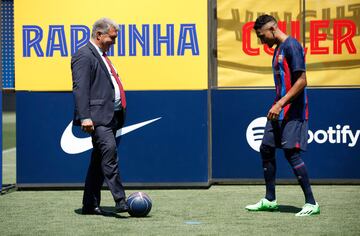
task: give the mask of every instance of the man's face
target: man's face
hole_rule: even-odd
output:
[[[267,44],[270,48],[275,44],[275,40],[274,29],[275,24],[274,22],[270,22],[262,26],[260,29],[256,30],[257,37],[260,39],[262,44]]]
[[[98,33],[99,47],[105,52],[107,52],[109,49],[111,45],[115,44],[115,41],[117,37],[117,32],[115,28],[113,27],[111,27],[108,32],[109,33]]]

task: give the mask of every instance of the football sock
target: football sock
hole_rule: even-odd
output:
[[[264,172],[264,176],[266,187],[266,193],[265,198],[270,201],[272,201],[276,199],[275,190],[275,184],[276,168],[275,149],[269,146],[265,145],[261,145],[260,147],[260,151],[262,159],[262,163]]]
[[[298,149],[286,149],[285,151],[284,149],[285,156],[289,163],[292,167],[294,173],[297,178],[300,185],[304,193],[306,203],[315,204],[316,204],[312,191],[307,171],[305,164],[302,159],[300,154],[300,150]]]

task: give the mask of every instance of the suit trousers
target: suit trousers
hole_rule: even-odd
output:
[[[83,206],[89,207],[100,206],[101,196],[101,190],[104,180],[108,186],[111,192],[115,202],[125,198],[125,193],[124,188],[121,182],[120,174],[118,166],[117,148],[116,137],[115,137],[117,129],[122,126],[124,117],[122,111],[118,112],[115,112],[112,120],[107,126],[95,126],[92,134],[91,134],[93,146],[93,149],[89,166],[85,182],[85,186],[83,198]]]

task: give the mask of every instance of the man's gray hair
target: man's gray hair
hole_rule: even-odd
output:
[[[118,32],[119,28],[118,24],[114,21],[108,18],[102,18],[98,20],[93,24],[92,30],[91,37],[95,39],[96,37],[96,32],[100,32],[104,34],[108,33],[111,27],[114,27]]]

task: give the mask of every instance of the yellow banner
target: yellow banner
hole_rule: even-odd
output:
[[[307,14],[306,19],[306,28],[307,74],[310,86],[339,86],[337,87],[349,86],[360,87],[360,0],[340,0],[336,1],[330,0],[307,0],[306,3]]]
[[[233,0],[218,0],[218,70],[218,87],[254,87],[273,86],[272,71],[271,67],[272,51],[260,43],[252,29],[252,25],[258,15],[266,13],[274,16],[279,22],[280,28],[289,35],[296,37],[303,45],[303,22],[301,10],[303,1],[295,0],[281,0],[263,1],[245,0],[241,1]],[[355,86],[360,86],[360,62],[360,0],[346,0],[339,1],[325,0],[319,1],[315,0],[307,1],[305,3],[306,9],[305,25],[307,76],[309,86],[336,86],[340,87]]]
[[[132,1],[124,0],[107,0],[106,4],[87,0],[80,1],[66,0],[61,1],[51,0],[34,0],[30,1],[14,0],[15,36],[15,90],[52,91],[71,91],[72,85],[70,64],[71,56],[75,51],[89,40],[93,23],[99,18],[106,17],[113,19],[119,24],[120,28],[117,41],[110,53],[114,54],[110,58],[118,71],[126,90],[184,90],[207,89],[208,84],[207,67],[208,56],[207,49],[207,1],[199,1],[187,0],[179,1],[157,0],[136,0]]]

